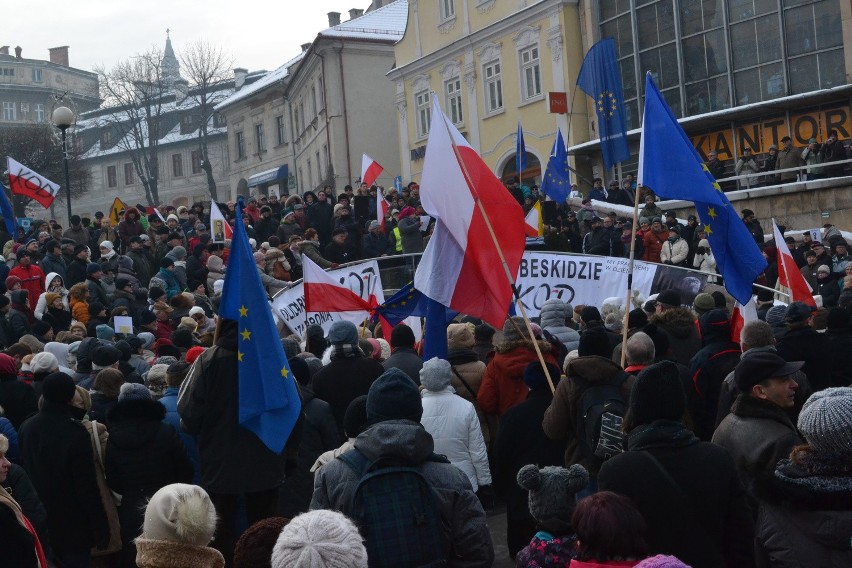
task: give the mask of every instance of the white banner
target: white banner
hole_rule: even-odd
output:
[[[351,321],[357,325],[363,322],[366,312],[327,312],[305,313],[304,288],[303,282],[298,285],[283,292],[272,301],[274,315],[282,321],[291,332],[302,337],[307,325],[313,324],[320,325],[327,334],[332,324],[336,321],[346,320]],[[380,306],[385,301],[377,260],[371,260],[347,267],[327,271],[329,275],[365,300],[369,300],[371,295],[375,296],[377,302]]]

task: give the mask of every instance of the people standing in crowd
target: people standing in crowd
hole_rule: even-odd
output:
[[[390,341],[390,345],[392,352],[391,356],[381,363],[385,370],[392,368],[398,368],[407,374],[415,383],[420,384],[420,372],[423,365],[423,361],[414,348],[415,346],[415,338],[413,330],[405,324],[401,324],[394,327],[391,332]]]

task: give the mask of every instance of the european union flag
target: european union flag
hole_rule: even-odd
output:
[[[220,306],[220,316],[237,322],[239,337],[238,349],[239,413],[240,424],[257,435],[271,451],[280,454],[301,412],[301,401],[267,300],[267,296],[260,279],[243,223],[235,223],[230,256]],[[242,199],[237,204],[236,218],[240,220],[242,213]]]
[[[0,212],[2,215],[6,229],[10,236],[14,239],[17,225],[16,224],[16,218],[10,201],[6,193],[6,189],[0,182]]]
[[[639,183],[668,198],[693,201],[728,291],[743,306],[751,299],[753,282],[768,264],[748,230],[727,198],[717,184],[680,126],[648,73],[646,80],[644,117],[639,160]]]
[[[518,129],[516,139],[516,155],[515,159],[516,163],[516,171],[518,176],[520,177],[522,172],[527,166],[527,159],[523,132],[520,121],[518,123]]]
[[[542,194],[548,196],[559,204],[563,204],[570,194],[570,188],[571,184],[568,163],[567,151],[561,134],[561,130],[558,129],[554,144],[540,188]]]
[[[424,341],[424,360],[434,357],[446,359],[448,350],[446,332],[447,326],[459,313],[444,306],[438,302],[427,297],[420,291],[415,289],[413,283],[409,283],[402,288],[381,306],[377,308],[377,312],[391,325],[396,326],[406,318],[412,316],[425,317],[426,321]]]
[[[576,84],[588,95],[594,99],[598,118],[598,126],[604,163],[607,168],[630,157],[626,133],[626,124],[623,107],[624,101],[623,90],[619,66],[617,59],[614,39],[606,38],[593,45],[584,59]]]

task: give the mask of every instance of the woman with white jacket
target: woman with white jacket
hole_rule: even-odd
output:
[[[34,313],[35,318],[41,320],[48,307],[46,300],[46,294],[51,292],[60,295],[65,308],[68,309],[69,305],[68,290],[65,288],[63,278],[56,272],[50,272],[46,278],[46,291],[40,295],[37,301]]]
[[[474,491],[492,484],[486,447],[483,437],[478,416],[472,403],[457,395],[451,385],[452,371],[449,361],[437,358],[433,358],[423,364],[420,374],[421,385],[425,388],[421,393],[423,410],[421,423],[433,438],[435,452],[446,456],[452,464],[460,469],[468,476]]]
[[[662,246],[660,254],[661,262],[664,264],[679,266],[683,266],[689,254],[689,246],[685,239],[681,238],[680,234],[680,230],[677,226],[669,229],[669,238]]]
[[[716,262],[707,239],[701,239],[698,244],[693,262],[695,268],[699,269],[700,271],[715,274],[717,273],[716,268]]]

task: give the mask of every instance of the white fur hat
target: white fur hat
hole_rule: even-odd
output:
[[[357,528],[350,520],[339,512],[328,510],[315,510],[294,517],[283,529],[273,549],[271,560],[271,568],[307,568],[311,567],[338,568],[368,568],[367,553]]]
[[[142,538],[147,539],[182,543],[197,546],[206,546],[213,538],[216,526],[216,511],[208,495],[201,487],[180,483],[164,486],[153,495],[145,510]]]

